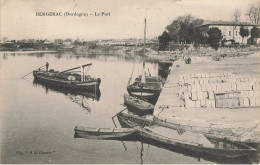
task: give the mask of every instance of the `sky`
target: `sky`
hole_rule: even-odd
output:
[[[196,18],[200,18],[205,20],[226,21],[231,21],[233,18],[233,11],[238,8],[241,12],[241,21],[248,21],[245,15],[247,10],[251,4],[257,4],[259,0],[1,0],[0,13],[0,32],[1,38],[6,37],[9,39],[52,39],[59,38],[63,39],[70,38],[75,39],[77,38],[85,40],[110,39],[143,38],[144,28],[144,18],[147,18],[147,38],[151,38],[156,37],[164,31],[166,26],[170,24],[176,18],[183,15],[190,14]],[[36,12],[62,12],[62,16],[36,16]],[[74,13],[87,13],[88,17],[82,16],[64,16],[65,12]],[[95,16],[95,13],[110,13],[109,16]]]

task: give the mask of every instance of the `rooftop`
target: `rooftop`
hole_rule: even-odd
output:
[[[220,21],[222,20],[218,21],[215,21],[205,20],[203,25],[199,25],[201,26],[212,25],[230,25],[234,26],[232,25],[243,26],[241,25],[248,26],[260,26],[259,24],[255,24],[250,22],[236,22],[238,23],[231,21]]]

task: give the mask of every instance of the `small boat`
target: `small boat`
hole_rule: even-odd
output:
[[[146,33],[146,20],[145,18],[144,39],[144,46],[143,51],[144,49],[143,60],[142,75],[135,79],[135,80],[131,85],[130,83],[132,79],[132,74],[131,77],[129,79],[127,89],[129,95],[137,97],[145,100],[148,101],[156,102],[162,89],[162,82],[157,80],[159,80],[159,78],[158,77],[154,77],[148,76],[145,75],[145,57]]]
[[[135,81],[134,83],[128,86],[127,85],[127,90],[129,94],[130,95],[141,99],[146,101],[155,103],[157,100],[160,94],[162,89],[162,85],[161,83],[153,82],[148,82],[142,83],[138,81]]]
[[[131,109],[145,113],[145,112],[148,113],[153,111],[155,106],[150,103],[137,98],[132,96],[126,95],[124,95],[124,104],[128,107],[129,111]]]
[[[98,140],[105,139],[116,139],[125,138],[128,136],[132,135],[136,130],[132,128],[95,128],[80,126],[76,126],[74,129],[76,137],[80,138],[93,139],[100,139]]]
[[[46,68],[46,70],[34,70],[33,73],[35,80],[54,85],[68,89],[77,90],[95,90],[99,88],[101,81],[100,77],[96,79],[91,77],[91,76],[85,74],[84,72],[84,68],[93,64],[90,64],[92,63],[84,65],[77,67],[60,72],[56,71],[55,72],[52,68],[49,72]],[[70,71],[81,68],[82,68],[81,74],[76,73],[74,72],[70,72]]]
[[[251,155],[256,153],[256,150],[248,146],[228,141],[223,140],[219,141],[208,139],[206,143],[201,143],[185,141],[180,138],[177,139],[176,136],[172,136],[166,135],[162,133],[159,133],[153,129],[152,125],[153,125],[151,121],[147,119],[144,118],[143,122],[143,126],[140,126],[140,117],[137,117],[137,118],[133,115],[131,115],[123,113],[118,113],[120,114],[117,114],[118,119],[121,125],[132,128],[136,129],[138,131],[136,132],[141,138],[145,138],[149,140],[156,141],[163,144],[170,146],[173,148],[179,148],[190,151],[203,154],[215,156],[233,158],[247,156]],[[182,133],[172,129],[166,128],[170,131],[175,131],[179,134],[183,134]],[[206,138],[201,133],[200,136]],[[163,133],[167,132],[169,131],[163,131],[165,132]],[[199,135],[198,132],[197,135]]]

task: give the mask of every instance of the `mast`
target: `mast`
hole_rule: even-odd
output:
[[[144,20],[144,41],[143,56],[143,66],[142,77],[141,82],[144,83],[145,83],[145,54],[146,50],[145,52],[146,42],[146,17]]]
[[[144,49],[146,45],[146,17],[144,20]],[[145,52],[144,50],[144,54],[145,56]]]

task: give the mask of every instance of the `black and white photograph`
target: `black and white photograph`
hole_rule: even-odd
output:
[[[0,164],[260,164],[260,0],[110,0],[0,0]]]

